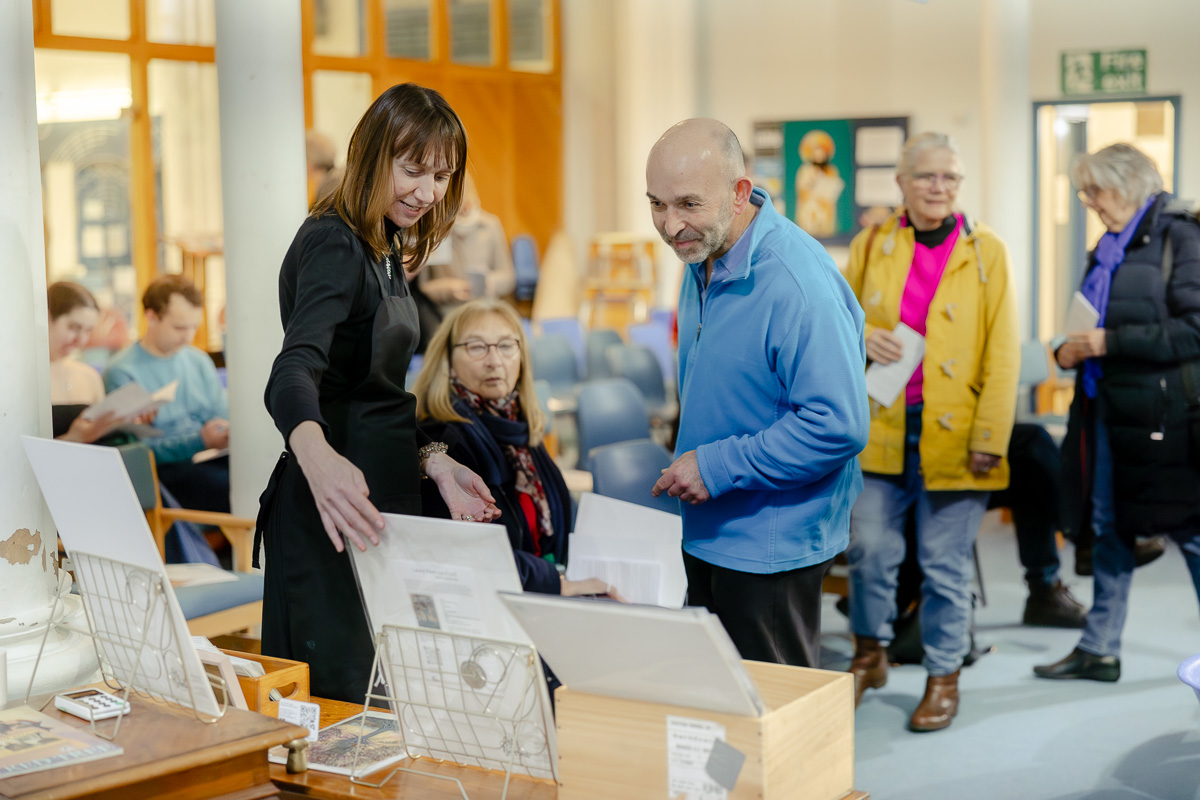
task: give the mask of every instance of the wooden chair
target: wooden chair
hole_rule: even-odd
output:
[[[201,586],[179,586],[175,592],[192,634],[210,637],[229,634],[259,625],[262,617],[263,577],[251,571],[255,520],[226,513],[164,507],[152,451],[142,443],[119,446],[125,466],[143,509],[161,555],[165,556],[165,537],[173,522],[182,521],[218,527],[230,541],[237,581]]]

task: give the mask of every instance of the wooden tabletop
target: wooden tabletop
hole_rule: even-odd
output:
[[[125,750],[122,755],[0,780],[0,797],[15,800],[67,800],[81,797],[132,800],[139,798],[254,798],[271,796],[274,791],[267,767],[267,749],[307,734],[306,730],[257,713],[230,708],[219,721],[207,725],[196,718],[191,710],[130,694],[131,713],[123,719],[114,742]],[[58,710],[49,701],[41,712],[78,728],[87,728],[90,723]],[[98,724],[103,732],[110,731],[111,719]]]

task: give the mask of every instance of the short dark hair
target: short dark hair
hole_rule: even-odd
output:
[[[193,283],[181,275],[164,275],[157,278],[149,284],[142,297],[143,308],[147,311],[154,311],[156,315],[160,316],[166,311],[172,295],[179,294],[193,306],[203,307],[203,296]]]
[[[66,281],[60,281],[50,285],[47,290],[49,317],[51,321],[71,312],[76,308],[83,307],[99,310],[97,302],[92,294],[84,287],[77,283]]]

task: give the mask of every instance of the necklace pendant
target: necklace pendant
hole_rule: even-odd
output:
[[[390,256],[385,256],[384,262],[385,266],[385,270],[388,278],[390,281],[392,278],[392,269],[390,260]]]

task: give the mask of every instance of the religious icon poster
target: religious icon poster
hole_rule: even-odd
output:
[[[895,170],[908,130],[907,117],[767,122],[755,123],[752,178],[770,194],[778,210],[824,244],[847,244],[856,232],[885,218],[900,201],[900,191],[895,179]]]

